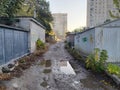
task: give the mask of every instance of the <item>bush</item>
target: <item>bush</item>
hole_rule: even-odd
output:
[[[44,49],[45,49],[45,45],[39,38],[36,42],[36,48],[37,50]]]
[[[65,50],[66,48],[68,52],[77,60],[81,60],[82,58],[82,57],[79,52],[80,51],[75,50],[74,48],[70,48],[68,44],[65,45]]]
[[[66,44],[67,42],[65,39],[64,43]]]
[[[65,49],[69,49],[70,48],[67,42],[65,45]]]
[[[91,69],[96,72],[101,72],[105,70],[105,65],[106,61],[108,58],[107,51],[105,50],[100,51],[100,49],[96,48],[94,51],[94,53],[89,55],[85,63],[86,63],[86,67]]]
[[[78,51],[74,49],[72,49],[71,52],[72,55],[75,59],[80,60],[81,60],[82,57],[81,56],[79,52],[80,51]]]
[[[120,77],[120,67],[114,64],[109,63],[107,66],[107,69],[108,73],[118,75],[116,76]]]

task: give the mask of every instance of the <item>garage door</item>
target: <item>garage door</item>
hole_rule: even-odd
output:
[[[28,32],[20,31],[9,29],[0,28],[0,65],[3,64],[7,63],[8,62],[13,59],[17,58],[27,53],[28,53]]]

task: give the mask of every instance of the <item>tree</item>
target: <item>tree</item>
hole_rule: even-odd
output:
[[[1,0],[0,3],[0,16],[7,17],[11,18],[15,16],[35,16],[36,19],[42,23],[40,24],[43,24],[46,28],[48,33],[49,32],[52,30],[51,25],[51,23],[53,19],[51,13],[49,9],[49,2],[48,2],[45,0]]]
[[[116,13],[114,13],[111,11],[109,11],[110,16],[113,18],[120,18],[120,0],[113,0],[113,2],[116,8]]]
[[[85,30],[85,27],[82,27],[74,29],[73,33],[74,32],[81,32]]]
[[[0,5],[0,16],[2,16],[6,17],[4,16],[11,17],[15,16],[17,12],[21,9],[21,6],[24,1],[25,0],[1,0]]]
[[[42,24],[46,27],[47,31],[51,31],[52,30],[50,22],[51,23],[53,20],[53,18],[49,9],[49,2],[48,2],[45,0],[39,0],[39,2],[36,9],[37,15],[37,19],[41,21]]]
[[[48,2],[45,0],[25,0],[25,2],[24,2],[22,10],[20,12],[19,11],[17,15],[22,15],[20,14],[27,16],[34,16],[37,20],[41,22],[41,24],[43,24],[46,28],[48,33],[49,32],[52,30],[51,23],[53,20],[51,13],[49,9],[49,2]]]

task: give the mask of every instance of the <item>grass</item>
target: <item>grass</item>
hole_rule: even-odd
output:
[[[51,65],[51,60],[46,60],[45,68],[46,67],[50,67]]]
[[[48,84],[47,81],[43,81],[40,85],[44,87],[47,87]]]
[[[117,65],[109,63],[107,66],[107,69],[108,73],[117,75],[120,79],[120,67]]]
[[[43,73],[47,74],[51,72],[51,69],[44,69]]]
[[[21,63],[25,63],[25,59],[22,59],[18,61]]]

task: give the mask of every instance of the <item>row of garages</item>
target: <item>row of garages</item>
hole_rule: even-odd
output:
[[[89,54],[93,52],[95,48],[98,48],[102,50],[103,49],[107,50],[108,54],[109,57],[108,62],[116,62],[114,63],[120,62],[120,19],[117,19],[117,20],[107,23],[91,28],[88,29],[82,32],[77,33],[75,34],[71,34],[75,36],[73,37],[69,37],[72,36],[68,34],[67,39],[67,41],[74,43],[74,48],[78,50],[87,54]],[[72,39],[69,38],[75,38],[73,39],[75,41],[71,41]]]
[[[33,53],[35,51],[36,47],[36,42],[39,37],[44,43],[45,41],[45,29],[38,21],[33,18],[27,17],[21,17],[20,19],[19,17],[19,22],[16,23],[16,27],[17,26],[21,28],[17,28],[4,25],[0,25],[0,64],[1,66],[9,63],[16,59],[21,57],[29,53]]]

